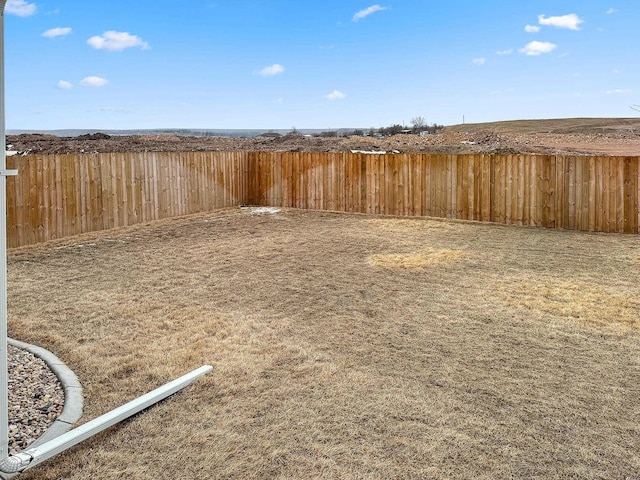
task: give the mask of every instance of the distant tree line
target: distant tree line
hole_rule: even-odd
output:
[[[377,128],[373,127],[368,130],[359,129],[349,130],[344,129],[324,131],[317,134],[314,136],[323,137],[352,136],[390,136],[403,133],[418,134],[425,132],[432,134],[436,133],[445,127],[436,123],[428,124],[424,118],[419,116],[412,119],[410,127],[398,124],[394,124],[386,127]]]

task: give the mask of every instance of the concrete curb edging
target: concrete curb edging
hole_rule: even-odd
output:
[[[62,386],[64,391],[64,403],[62,412],[53,423],[39,438],[29,445],[29,448],[36,447],[45,443],[65,433],[71,429],[73,424],[79,420],[83,411],[83,394],[82,387],[76,375],[57,357],[46,349],[19,341],[12,339],[8,339],[8,343],[13,346],[29,352],[43,360],[52,371],[56,375]]]

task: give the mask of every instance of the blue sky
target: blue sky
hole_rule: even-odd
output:
[[[409,122],[420,115],[430,123],[451,124],[501,120],[531,118],[589,117],[628,117],[637,115],[628,105],[640,103],[640,51],[639,47],[640,5],[636,0],[531,1],[401,0],[380,1],[326,0],[313,2],[301,0],[90,0],[9,0],[5,11],[6,111],[8,129],[100,128],[105,129],[157,128],[306,128],[377,127]]]

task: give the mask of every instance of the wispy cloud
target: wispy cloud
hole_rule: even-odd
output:
[[[96,49],[103,49],[109,51],[121,51],[128,48],[134,48],[149,49],[150,47],[148,43],[136,35],[132,35],[127,32],[107,31],[100,36],[94,36],[88,39],[87,42],[90,46]]]
[[[496,52],[496,54],[501,56],[510,55],[513,53],[513,49],[507,49],[503,50],[500,50]]]
[[[607,95],[624,94],[630,93],[634,92],[630,89],[612,89],[614,90],[609,90],[605,91],[605,94]]]
[[[68,27],[56,27],[58,28],[53,28],[46,31],[41,35],[42,37],[51,38],[59,37],[63,37],[71,33],[72,32],[72,28]]]
[[[272,64],[274,65],[267,66],[260,70],[256,72],[258,75],[263,76],[273,76],[278,75],[284,73],[285,69],[282,65],[278,64]]]
[[[578,30],[580,29],[579,25],[585,21],[581,19],[575,14],[573,13],[568,15],[547,17],[544,15],[538,15],[539,25],[552,26],[558,28],[564,28],[572,30]]]
[[[326,95],[325,96],[324,98],[330,101],[333,101],[346,98],[346,94],[338,90],[335,90],[330,93]]]
[[[19,16],[24,17],[30,16],[35,14],[37,10],[37,5],[34,3],[29,3],[24,0],[8,0],[5,7],[5,13]]]
[[[57,84],[57,88],[60,89],[70,89],[73,87],[72,83],[64,80],[60,80]]]
[[[558,45],[548,42],[531,41],[526,46],[519,50],[522,54],[530,56],[538,56],[545,53],[549,53],[556,49]]]
[[[533,25],[526,25],[524,28],[525,31],[529,33],[536,33],[540,31],[541,27]]]
[[[91,87],[100,87],[105,86],[108,82],[108,80],[101,77],[95,76],[88,76],[83,79],[80,83],[82,86]]]
[[[486,58],[482,57],[478,58],[476,58],[472,60],[472,63],[479,66],[484,65],[486,62]]]
[[[357,22],[375,13],[380,11],[387,10],[387,7],[383,7],[377,4],[376,4],[355,13],[352,19],[353,22]]]
[[[605,13],[609,15],[612,14],[617,13],[618,11],[617,9],[613,8],[609,8]]]

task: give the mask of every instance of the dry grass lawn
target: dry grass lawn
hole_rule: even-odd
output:
[[[26,479],[175,479],[437,478],[520,479],[541,478],[632,479],[640,473],[640,237],[557,231],[421,219],[399,219],[288,210],[257,215],[249,209],[232,209],[13,250],[9,254],[9,330],[12,337],[48,348],[68,363],[85,386],[85,422],[201,365],[213,364],[214,371],[164,402],[22,475]]]

